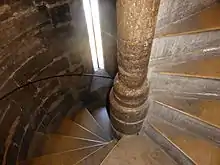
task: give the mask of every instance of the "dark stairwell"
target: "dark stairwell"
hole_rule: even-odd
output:
[[[220,14],[220,6],[218,0],[176,0],[171,1],[161,0],[148,69],[148,77],[150,84],[148,99],[149,103],[148,112],[140,132],[134,135],[125,136],[120,139],[112,129],[112,123],[109,117],[109,91],[114,84],[113,80],[117,71],[117,65],[116,58],[117,54],[116,19],[116,3],[132,4],[134,2],[140,5],[150,2],[160,2],[156,0],[99,0],[101,30],[105,70],[98,70],[94,71],[93,66],[85,16],[82,0],[36,0],[32,1],[24,0],[6,0],[0,2],[0,155],[0,164],[5,165],[123,165],[133,164],[138,165],[220,165],[220,154],[219,85],[220,70],[219,64],[220,22],[217,18]]]
[[[68,123],[73,115],[77,111],[87,108],[86,112],[100,116],[107,115],[105,107],[101,112],[88,112],[106,106],[108,89],[112,86],[112,79],[116,71],[115,54],[116,50],[115,27],[115,3],[104,1],[100,4],[105,12],[102,18],[102,28],[103,44],[106,67],[106,72],[98,72],[94,73],[91,59],[88,35],[82,3],[82,1],[41,1],[36,1],[32,2],[26,1],[7,1],[1,2],[0,11],[0,18],[1,22],[0,29],[1,33],[0,38],[0,64],[1,68],[0,73],[0,117],[0,144],[1,164],[15,164],[34,155],[40,156],[43,151],[41,151],[43,144],[46,137],[42,137],[46,133],[53,133],[66,116]],[[76,126],[80,135],[75,135],[80,138],[70,143],[83,143],[68,149],[81,148],[88,146],[94,146],[94,150],[99,148],[106,144],[105,140],[111,140],[111,137],[100,137],[91,131],[101,131],[100,124],[97,123],[94,118],[89,116],[95,130],[89,131],[78,123]],[[63,139],[68,139],[70,135],[63,133]],[[56,135],[51,135],[53,140],[62,136]],[[34,149],[38,150],[33,155]],[[36,149],[34,146],[41,147]],[[106,63],[107,60],[112,63]],[[85,143],[85,146],[79,146]]]

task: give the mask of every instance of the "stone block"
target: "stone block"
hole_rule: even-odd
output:
[[[69,65],[68,60],[67,58],[63,58],[59,60],[52,63],[46,67],[44,67],[46,68],[42,70],[35,79],[39,79],[51,76],[54,76],[60,73],[67,71],[69,69]]]
[[[22,112],[21,108],[16,104],[14,102],[10,102],[10,106],[5,113],[3,117],[2,115],[1,121],[0,128],[1,135],[0,133],[0,144],[1,144],[0,146],[3,146],[4,144],[4,142],[9,133],[9,131],[12,125],[15,120]]]
[[[19,155],[18,159],[21,160],[25,160],[28,153],[29,145],[32,139],[34,134],[34,130],[33,130],[29,128],[28,128],[23,136],[23,138],[22,142],[21,142],[19,147],[20,149],[18,155],[19,153]]]

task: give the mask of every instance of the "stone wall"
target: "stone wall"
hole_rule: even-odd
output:
[[[29,144],[32,138],[35,131],[39,131],[44,132],[49,131],[50,127],[55,122],[65,115],[71,108],[73,106],[75,106],[77,98],[77,92],[75,89],[67,88],[64,83],[58,79],[54,79],[29,85],[15,92],[0,102],[1,110],[1,120],[0,127],[1,133],[0,137],[1,149],[1,157],[3,161],[2,164],[15,164],[16,160],[21,160],[25,159],[28,150]]]
[[[15,164],[16,160],[21,160],[25,158],[29,144],[33,136],[34,131],[38,130],[44,132],[50,130],[55,122],[64,115],[73,106],[77,106],[80,93],[88,90],[91,81],[91,77],[69,76],[61,76],[65,74],[71,75],[75,73],[80,74],[84,72],[88,73],[92,73],[92,65],[90,57],[90,52],[85,20],[81,19],[77,21],[73,19],[72,22],[57,28],[53,28],[44,13],[41,13],[32,6],[22,1],[10,1],[10,3],[0,6],[0,90],[0,156],[1,164]],[[76,3],[72,3],[73,6],[77,5],[82,14],[83,7]],[[84,19],[84,14],[80,16]]]
[[[100,17],[102,33],[103,46],[103,50],[105,67],[106,71],[112,76],[116,76],[115,75],[117,71],[117,61],[116,57],[117,49],[117,35],[116,16],[116,0],[108,1],[110,0],[100,0],[99,2],[100,4],[100,8],[99,6],[100,12]]]

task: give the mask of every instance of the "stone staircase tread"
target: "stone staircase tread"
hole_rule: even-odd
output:
[[[68,136],[65,136],[57,134],[49,134],[37,133],[42,135],[38,135],[39,141],[41,143],[34,143],[35,147],[36,148],[32,148],[32,149],[34,152],[32,156],[33,157],[41,156],[47,154],[51,154],[56,153],[65,152],[69,150],[73,151],[74,150],[78,150],[84,148],[86,148],[100,144],[99,142],[87,140],[80,138]]]
[[[78,113],[73,116],[72,119],[74,122],[80,125],[88,130],[92,132],[101,138],[105,141],[109,141],[112,139],[109,136],[101,127],[93,117],[87,109],[83,109],[79,111],[78,112]]]
[[[113,149],[117,142],[118,141],[114,140],[110,142],[101,148],[92,153],[88,157],[83,160],[82,160],[75,164],[78,165],[100,165],[102,162],[106,157],[112,149]]]
[[[175,163],[172,158],[167,155],[162,149],[147,136],[130,136],[128,137],[123,137],[114,148],[108,156],[103,162],[102,165],[126,165],[131,164],[144,165],[148,164],[157,165],[165,165],[163,164],[170,165],[176,165],[176,161]]]
[[[28,160],[20,162],[20,165],[73,165],[79,161],[83,159],[89,155],[103,146],[103,144],[99,144],[99,145],[91,147],[78,150],[69,151],[60,153],[46,155],[38,157]]]
[[[111,122],[107,111],[106,107],[102,107],[94,109],[90,110],[89,108],[90,115],[91,114],[97,122],[102,128],[109,136],[112,140],[113,138],[113,134],[111,126]]]
[[[163,96],[165,95],[154,98],[154,101],[164,106],[171,108],[171,109],[184,114],[201,121],[215,127],[220,128],[220,122],[219,118],[220,114],[219,107],[220,109],[220,100],[214,99],[191,98],[181,98],[165,96]]]
[[[175,76],[193,77],[200,78],[214,79],[219,80],[220,78],[220,56],[208,56],[210,57],[205,57],[194,60],[187,61],[183,63],[170,66],[164,66],[166,67],[161,66],[160,69],[155,70],[155,71],[160,73],[161,74],[165,74]]]
[[[202,10],[202,11],[188,17],[179,21],[173,23],[169,25],[162,28],[158,29],[156,33],[156,37],[174,36],[179,35],[183,35],[195,33],[199,33],[209,31],[216,30],[220,30],[220,20],[215,17],[220,15],[220,3],[217,2],[211,6]]]
[[[152,117],[150,116],[155,116],[171,123],[174,125],[194,133],[198,134],[198,135],[211,140],[212,141],[218,144],[220,144],[220,130],[217,124],[219,119],[215,119],[218,115],[214,109],[216,109],[216,107],[212,109],[208,109],[210,108],[205,105],[210,104],[212,104],[219,101],[214,98],[201,98],[180,96],[165,94],[155,95],[155,92],[151,98],[152,100],[148,115],[148,118]],[[206,113],[206,111],[210,112],[208,116],[204,116],[204,110]],[[213,109],[215,111],[212,113]],[[214,117],[211,116],[214,115]]]
[[[60,134],[69,136],[82,138],[92,140],[99,142],[106,142],[103,139],[94,133],[88,130],[83,128],[83,127],[71,120],[67,118],[65,118],[58,129],[57,129],[56,133],[59,133]]]
[[[209,79],[201,78],[192,78],[180,76],[174,76],[162,74],[159,74],[155,72],[153,73],[152,73],[149,79],[151,85],[151,89],[150,91],[151,93],[163,95],[168,93],[171,95],[182,96],[186,97],[205,98],[214,98],[218,99],[220,95],[220,81],[218,80]]]
[[[183,129],[181,129],[172,125],[171,124],[157,118],[152,118],[152,116],[149,120],[149,122],[160,134],[162,136],[167,139],[186,156],[196,164],[203,165],[219,165],[220,163],[220,156],[219,158],[220,153],[220,149],[216,144],[212,142],[187,131]]]
[[[163,66],[164,65],[169,65],[183,62],[189,60],[189,61],[198,58],[210,56],[214,56],[219,55],[220,51],[219,47],[220,41],[219,37],[218,37],[220,34],[220,30],[216,31],[211,31],[203,33],[197,33],[189,35],[185,35],[169,37],[159,38],[155,38],[152,47],[149,65],[149,69],[151,70],[155,68],[159,68]]]

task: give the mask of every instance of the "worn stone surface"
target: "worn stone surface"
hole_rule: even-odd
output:
[[[12,14],[11,11],[11,7],[9,5],[5,4],[1,6],[0,7],[0,21],[2,21],[6,19]]]
[[[102,164],[103,161],[106,157],[111,151],[114,147],[116,144],[116,140],[114,140],[110,142],[101,148],[99,149],[95,152],[90,155],[85,159],[79,162],[78,164],[80,165],[95,164]]]
[[[85,148],[80,150],[75,150],[67,152],[65,152],[57,154],[46,155],[32,159],[19,163],[22,165],[30,165],[28,164],[36,165],[40,164],[53,165],[63,165],[61,164],[72,165],[78,163],[81,161],[90,154],[94,152],[95,152],[102,147],[104,146],[100,144],[89,148]]]
[[[115,79],[114,86],[110,95],[110,105],[112,121],[113,127],[119,132],[126,134],[135,134],[140,130],[142,121],[145,117],[147,110],[147,101],[148,88],[147,73],[147,69],[153,38],[158,7],[160,1],[154,0],[121,0],[117,2],[117,8],[118,44],[118,59],[119,71]],[[131,129],[129,132],[129,126]]]
[[[169,153],[178,164],[219,164],[219,137],[219,124],[215,117],[218,116],[218,111],[219,93],[219,82],[218,77],[219,67],[219,40],[217,36],[219,35],[218,22],[213,20],[219,7],[218,1],[189,1],[180,1],[162,1],[160,7],[157,28],[156,32],[161,32],[165,34],[172,33],[176,36],[167,36],[154,39],[149,67],[151,72],[148,76],[150,83],[150,94],[152,101],[150,104],[149,113],[144,125],[144,129],[148,135],[158,143],[165,151]],[[216,5],[212,6],[213,2]]]
[[[220,56],[210,56],[206,57],[200,57],[199,59],[193,60],[178,64],[170,66],[162,66],[161,64],[161,67],[154,70],[155,71],[161,74],[163,74],[175,76],[192,77],[201,78],[205,78],[210,79],[219,80],[220,76],[220,71],[219,67],[220,63]]]
[[[47,155],[51,154],[64,152],[74,150],[78,150],[84,148],[91,147],[100,144],[100,143],[92,141],[90,141],[86,139],[82,139],[74,137],[58,135],[56,134],[50,134],[36,133],[38,137],[38,141],[39,142],[35,141],[37,143],[32,145],[36,148],[32,148],[32,149],[34,152],[29,158],[39,157],[40,156]]]
[[[220,162],[219,154],[220,152],[220,147],[208,140],[191,133],[184,131],[184,129],[180,129],[177,127],[161,120],[153,118],[152,118],[150,119],[149,119],[151,124],[155,127],[156,127],[159,133],[166,138],[168,138],[170,142],[176,146],[186,157],[189,157],[194,164],[209,165],[218,165]]]
[[[215,2],[219,1],[217,0],[192,0],[194,1],[188,0],[179,0],[171,1],[161,0],[158,16],[157,25],[157,29],[163,28],[163,27],[168,25],[174,22],[178,21],[187,17],[200,11],[208,6],[209,6]]]
[[[172,93],[173,95],[182,96],[188,96],[202,98],[200,97],[218,98],[220,95],[220,82],[217,80],[207,79],[187,78],[182,77],[178,76],[160,75],[159,77],[159,74],[153,73],[150,77],[151,88],[150,93],[157,93],[161,92],[162,95],[163,91],[165,93]]]
[[[36,86],[32,85],[22,88],[3,100],[1,100],[1,111],[0,130],[2,133],[0,137],[1,148],[0,150],[1,156],[5,155],[5,161],[15,161],[18,159],[25,159],[27,152],[28,147],[33,135],[33,131],[38,128],[42,130],[42,131],[46,131],[48,126],[56,117],[58,113],[62,110],[61,114],[65,114],[71,108],[73,103],[74,103],[72,95],[61,91],[63,89],[59,86],[57,81],[52,81],[44,86],[44,83],[38,83]],[[7,149],[5,146],[6,140],[10,137],[9,131],[15,120],[19,115],[19,120],[11,138],[10,144],[7,144]]]
[[[132,137],[125,137],[121,139],[112,151],[104,161],[102,164],[105,165],[131,165],[129,164],[145,165],[149,164],[160,165],[165,164],[174,165],[176,164],[164,151],[160,149],[158,145],[157,145],[148,137],[134,136],[130,136]]]
[[[18,86],[23,85],[30,81],[34,81],[38,79],[59,74],[78,72],[76,73],[85,72],[92,72],[91,59],[89,49],[88,38],[87,34],[79,35],[78,32],[82,29],[73,29],[74,24],[53,29],[50,25],[46,26],[45,25],[37,26],[41,20],[41,14],[37,11],[31,8],[27,8],[20,11],[20,12],[24,11],[21,16],[19,14],[12,18],[11,17],[0,23],[5,25],[0,27],[1,31],[14,31],[13,28],[17,30],[13,34],[9,33],[11,36],[4,36],[4,40],[7,40],[8,42],[1,40],[3,43],[2,49],[0,50],[1,54],[0,59],[0,73],[1,77],[0,90],[0,96],[3,96]],[[82,39],[88,42],[79,42]],[[18,24],[24,20],[25,20],[25,23]],[[11,25],[6,22],[5,21],[9,21]],[[81,68],[81,71],[78,69]]]
[[[192,160],[182,153],[182,151],[177,148],[173,143],[169,141],[169,139],[164,138],[160,132],[159,132],[157,128],[150,124],[148,120],[146,120],[146,121],[143,128],[145,133],[158,144],[160,144],[160,145],[163,149],[164,150],[171,156],[172,156],[173,160],[174,160],[178,163],[176,164],[182,164],[193,165],[195,164]],[[150,116],[149,119],[153,117],[151,116]]]
[[[149,109],[149,114],[148,118],[151,118],[152,115],[157,116],[170,122],[177,126],[181,127],[194,133],[198,134],[219,144],[220,142],[220,132],[218,124],[218,108],[219,100],[215,99],[204,99],[181,97],[175,97],[171,95],[165,95],[155,96],[153,95],[152,101],[151,105]]]
[[[208,31],[219,30],[220,28],[220,21],[216,20],[213,16],[215,15],[219,15],[220,13],[220,5],[219,3],[215,3],[209,7],[204,9],[201,11],[188,17],[171,24],[161,29],[156,32],[155,37],[175,36],[179,35],[183,35],[195,33],[200,33]]]
[[[91,77],[59,77],[38,82],[30,83],[37,80],[58,75],[87,72],[92,73],[92,67],[88,38],[82,5],[80,7],[81,10],[76,17],[80,20],[74,19],[70,24],[57,28],[53,28],[47,22],[47,17],[32,6],[32,1],[6,1],[4,6],[0,1],[0,31],[2,35],[0,37],[0,99],[0,131],[2,132],[0,136],[0,163],[15,164],[17,159],[24,160],[35,130],[46,132],[67,113],[78,98],[78,93],[82,90],[87,90],[91,81]],[[77,8],[77,2],[73,2],[73,7]],[[17,122],[15,127],[13,127],[15,121]],[[26,85],[19,89],[22,85]],[[16,120],[18,116],[20,120]],[[31,83],[28,85],[24,84]]]
[[[204,56],[219,55],[220,51],[220,49],[219,45],[220,41],[218,36],[220,35],[220,31],[210,31],[212,32],[198,33],[199,34],[184,35],[172,37],[156,38],[153,43],[151,56],[150,59],[150,67],[160,67],[162,63],[168,65],[175,64],[180,62],[184,62],[191,59],[196,59],[202,56]]]
[[[56,132],[60,134],[69,136],[82,138],[100,142],[101,143],[106,141],[104,140],[100,137],[93,133],[89,131],[88,131],[82,127],[78,124],[69,119],[64,119],[62,123],[59,128]]]

